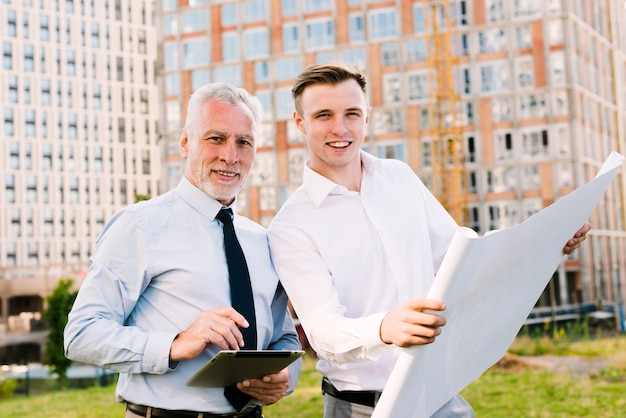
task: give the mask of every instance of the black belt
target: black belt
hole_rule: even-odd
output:
[[[127,409],[135,414],[146,417],[150,410],[150,416],[156,418],[185,418],[189,417],[202,418],[263,418],[262,412],[262,408],[259,406],[237,413],[233,413],[217,414],[205,412],[197,412],[185,410],[169,410],[139,405],[131,403],[127,403]]]
[[[381,392],[375,391],[339,391],[325,376],[322,381],[322,393],[351,403],[355,403],[371,407],[375,407],[381,395]]]

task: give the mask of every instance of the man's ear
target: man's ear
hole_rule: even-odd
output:
[[[188,155],[188,144],[189,142],[188,135],[185,129],[183,128],[180,139],[179,144],[179,151],[181,155],[182,158],[186,159]]]
[[[296,110],[293,113],[293,118],[299,131],[304,134],[306,134],[306,132],[304,126],[303,119]]]

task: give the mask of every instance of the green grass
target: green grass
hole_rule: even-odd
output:
[[[565,352],[569,355],[598,356],[610,356],[614,361],[605,369],[598,373],[583,377],[566,373],[554,373],[528,367],[492,368],[462,391],[462,395],[473,405],[477,418],[523,417],[594,417],[601,418],[626,416],[626,335],[611,338],[593,339],[568,343],[566,349],[557,341],[519,337],[512,346],[511,351],[521,355],[532,354],[538,345],[543,345],[541,351],[552,354]],[[59,418],[116,418],[123,417],[124,406],[114,402],[114,385],[104,387],[94,386],[84,389],[50,392],[26,397],[22,395],[6,400],[0,400],[0,415],[4,418],[21,417],[42,418],[46,417]],[[315,361],[307,355],[298,385],[294,393],[274,405],[264,408],[265,418],[318,418],[322,416],[323,404],[320,389],[320,375],[314,368]]]

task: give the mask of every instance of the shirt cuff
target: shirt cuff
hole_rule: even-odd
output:
[[[142,363],[143,372],[153,374],[163,374],[173,369],[170,366],[169,355],[172,342],[178,333],[176,332],[151,332],[147,340]],[[174,368],[177,368],[177,363],[173,363]]]

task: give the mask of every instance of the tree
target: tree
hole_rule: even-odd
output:
[[[49,331],[44,359],[44,363],[50,367],[50,372],[56,372],[58,376],[58,380],[60,388],[66,388],[68,381],[67,372],[72,362],[64,355],[63,333],[68,320],[68,314],[72,307],[77,295],[78,291],[70,291],[74,281],[71,279],[61,279],[59,283],[51,295],[46,298],[47,304],[47,309],[43,312],[43,317],[47,324]]]

